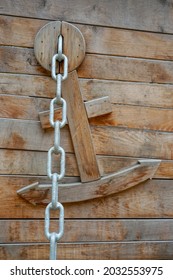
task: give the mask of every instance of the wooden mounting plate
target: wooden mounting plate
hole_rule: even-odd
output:
[[[56,22],[51,22],[42,27],[37,34],[35,38],[34,49],[36,58],[43,68],[47,70],[51,71],[51,67],[52,59],[53,55],[57,53],[58,40],[58,36],[61,34],[63,37],[63,52],[68,58],[68,72],[75,70],[82,62],[85,56],[85,41],[83,36],[81,32],[78,28],[71,24],[66,22],[54,21]],[[57,65],[58,67],[58,62]]]

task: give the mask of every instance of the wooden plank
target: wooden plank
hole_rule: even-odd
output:
[[[152,158],[167,159],[172,159],[172,148],[173,150],[172,141],[172,137],[173,137],[172,133],[159,132],[139,130],[126,129],[107,127],[91,127],[92,134],[93,138],[94,147],[95,147],[96,154],[109,155],[125,156],[142,157]]]
[[[0,125],[1,129],[1,149],[3,145],[8,146],[9,149],[15,149],[15,148],[24,150],[26,149],[41,150],[45,151],[46,149],[52,145],[52,141],[51,137],[52,133],[51,131],[47,131],[46,134],[41,128],[39,122],[31,121],[26,121],[7,119],[1,119]],[[33,135],[37,136],[38,137],[33,137]]]
[[[85,102],[85,107],[87,112],[88,118],[92,118],[95,117],[100,116],[111,113],[112,111],[112,107],[108,96],[104,96],[106,97],[103,97],[91,100],[87,102]]]
[[[105,80],[87,79],[80,79],[80,86],[82,91],[83,99],[88,100],[100,97],[100,95],[108,95],[110,99],[111,103],[129,105],[148,106],[152,107],[167,108],[173,108],[173,86],[170,84],[159,84],[149,83],[151,84],[143,83],[125,82]]]
[[[0,118],[9,118],[18,119],[35,120],[39,121],[38,115],[39,111],[48,109],[50,101],[48,99],[44,98],[22,97],[21,96],[7,95],[1,94],[0,97]]]
[[[172,178],[173,180],[173,168],[172,161],[162,161],[154,177],[155,178],[166,178],[164,179]]]
[[[20,120],[6,119],[1,119],[0,124],[1,133],[0,136],[1,147],[2,149],[4,145],[9,149],[31,150],[40,151],[47,151],[53,144],[53,131],[51,130],[44,131],[41,127],[39,122],[29,120],[29,121]],[[62,140],[62,145],[65,149],[66,151],[66,147],[70,147],[70,151],[73,151],[73,149],[69,132],[67,129],[63,129],[62,134],[64,136]],[[33,137],[34,134],[37,137]]]
[[[37,33],[43,25],[44,25],[49,22],[45,20],[32,19],[9,16],[6,16],[0,15],[0,23],[1,23],[0,27],[0,31],[1,41],[0,45],[7,45],[14,46],[29,47],[33,48],[34,44],[34,40]]]
[[[108,96],[104,97],[103,97],[88,101],[87,100],[84,104],[88,119],[89,118],[91,118],[107,114],[112,112],[112,107]],[[50,111],[48,110],[49,111],[44,111],[39,113],[39,116],[42,128],[45,129],[50,128],[51,126],[49,121],[49,117]],[[61,120],[62,118],[62,110],[59,108],[58,108],[54,110],[54,120]]]
[[[23,48],[3,46],[0,46],[1,69],[1,72],[23,73],[30,74],[41,74],[46,75],[48,72],[41,67],[38,63],[34,55],[34,53],[33,49]]]
[[[172,155],[173,143],[173,135],[172,133],[148,131],[140,130],[111,127],[105,127],[91,126],[91,129],[95,151],[99,155],[107,155],[132,157],[165,159],[169,160],[173,159]],[[47,151],[53,145],[53,131],[51,130],[43,131],[39,122],[7,119],[0,119],[0,148],[27,150]],[[66,152],[74,152],[68,128],[67,127],[63,129],[61,134],[62,144]],[[31,136],[36,135],[36,138]]]
[[[43,97],[52,98],[55,96],[56,85],[54,81],[51,77],[32,75],[3,73],[0,73],[0,92],[3,94],[8,94],[15,95]]]
[[[102,198],[95,199],[88,201],[76,203],[71,203],[64,204],[65,208],[65,218],[103,218],[144,218],[173,218],[172,208],[173,198],[173,184],[172,180],[149,180],[148,182],[144,183],[120,193]],[[0,207],[1,219],[14,218],[28,218],[32,219],[39,218],[44,218],[44,213],[45,207],[41,205],[36,207],[25,201],[17,195],[16,191],[24,186],[38,181],[41,183],[46,183],[44,178],[42,178],[23,176],[18,177],[8,176],[0,176],[0,182],[1,186],[0,191],[1,202]],[[51,217],[56,219],[56,214]]]
[[[136,163],[138,159],[127,157],[106,156],[97,156],[97,159],[99,164],[99,168],[102,176],[115,172],[121,169],[122,168],[126,168],[131,166]],[[171,160],[162,160],[155,174],[154,173],[154,178],[169,179],[173,179],[173,161]]]
[[[117,105],[113,104],[115,105],[112,105],[112,113],[104,117],[97,117],[90,120],[90,124],[92,125],[99,126],[114,126],[119,127],[132,128],[152,130],[172,132],[173,130],[173,126],[172,122],[173,116],[173,110],[171,109],[152,108],[146,107],[137,106]]]
[[[74,243],[58,244],[58,259],[61,260],[98,260],[122,260],[126,259],[131,260],[140,260],[145,259],[152,260],[173,260],[172,254],[173,246],[173,241],[164,241],[160,242],[154,241],[145,242],[131,242],[91,243]],[[49,244],[17,244],[13,245],[5,244],[0,246],[0,260],[45,260],[49,259],[49,252],[50,248]]]
[[[108,97],[103,97],[101,98],[92,100],[85,102],[85,109],[86,109],[88,118],[93,118],[89,121],[91,125],[100,126],[111,126],[132,128],[154,130],[169,132],[173,132],[172,118],[173,120],[173,110],[171,109],[152,108],[137,106],[117,105],[113,104],[111,105]],[[49,111],[44,111],[49,108],[50,100],[43,98],[37,98],[1,95],[0,98],[0,118],[10,118],[19,119],[34,120],[38,120],[38,114],[39,114],[41,125],[43,129],[51,127],[49,121]],[[55,119],[61,119],[61,110],[56,108],[55,113]],[[99,116],[112,112],[112,113],[103,117]],[[96,116],[96,118],[92,117]]]
[[[151,60],[138,59],[132,58],[128,58],[112,56],[106,56],[91,54],[87,54],[82,64],[78,70],[78,75],[83,78],[102,79],[114,80],[129,81],[147,82],[162,83],[173,83],[173,61]],[[1,68],[2,72],[14,73],[33,74],[50,75],[37,62],[32,49],[21,48],[15,47],[0,46]]]
[[[78,76],[84,78],[101,79],[105,79],[127,81],[149,82],[160,83],[173,83],[173,72],[172,70],[173,66],[171,61],[147,60],[141,59],[129,58],[110,56],[105,56],[99,55],[89,54],[85,56],[84,61],[78,70]]]
[[[139,219],[128,219],[130,220],[117,219],[113,220],[113,219],[106,220],[102,219],[98,220],[92,219],[94,220],[65,220],[64,233],[60,243],[71,242],[104,242],[127,241],[147,241],[172,240],[173,220],[171,219],[159,219],[153,220],[147,219],[143,220]],[[0,243],[23,243],[31,242],[29,243],[38,242],[48,242],[44,234],[44,220],[0,220]],[[57,224],[57,220],[52,220],[52,227],[56,228]]]
[[[109,96],[111,103],[120,104],[131,105],[146,106],[164,108],[173,108],[173,85],[169,84],[154,84],[126,82],[115,81],[107,80],[85,79],[79,79],[79,82],[83,99],[84,101],[91,100],[95,98],[99,98],[106,95]],[[0,73],[0,92],[3,94],[19,95],[28,96],[33,96],[53,98],[55,95],[55,89],[56,85],[52,78],[44,76],[32,75],[20,74]]]
[[[12,150],[0,149],[0,159],[1,157],[0,166],[0,174],[9,174],[13,175],[15,174],[22,175],[43,176],[47,175],[47,152],[30,151],[20,150]],[[79,173],[75,156],[74,154],[66,154],[66,176],[72,176],[76,177],[79,176]],[[55,170],[59,169],[59,160],[57,163],[57,159],[56,157],[52,159],[52,169]]]
[[[26,17],[57,20],[57,19],[67,21],[85,23],[104,26],[118,27],[122,28],[146,30],[164,33],[173,33],[173,21],[171,16],[173,9],[169,1],[160,1],[154,0],[151,2],[139,0],[132,1],[128,0],[118,1],[118,6],[115,1],[99,0],[95,1],[89,0],[87,2],[78,0],[72,1],[53,0],[50,5],[46,2],[39,2],[23,0],[19,5],[13,5],[13,0],[8,0],[4,1],[1,1],[1,14],[13,15]]]
[[[160,33],[160,34],[148,32],[143,32],[132,30],[125,29],[111,28],[87,25],[76,25],[81,31],[86,39],[87,45],[86,52],[89,53],[102,54],[124,56],[131,57],[146,58],[157,59],[172,60],[173,56],[172,45],[173,41],[173,37],[171,33],[171,35]]]
[[[68,105],[67,110],[67,114],[70,132],[77,161],[79,171],[82,182],[87,182],[96,180],[100,178],[100,175],[97,162],[96,156],[94,151],[90,129],[86,112],[83,102],[80,90],[78,80],[77,73],[78,72],[74,71],[69,74],[68,79],[64,81],[63,96],[66,101]]]
[[[133,166],[122,169],[109,175],[103,177],[99,180],[96,181],[83,183],[79,182],[75,183],[59,184],[59,200],[63,203],[72,203],[76,202],[89,200],[97,198],[103,197],[124,191],[137,185],[149,179],[152,179],[159,166],[160,162],[159,160],[142,160]],[[47,205],[51,199],[51,187],[52,187],[50,183],[45,185],[39,184],[39,182],[33,183],[35,184],[28,185],[17,191],[18,195],[19,195],[24,199],[34,205],[43,204]]]
[[[76,24],[74,25],[79,28],[84,36],[87,43],[86,48],[86,52],[90,53],[101,54],[114,55],[135,57],[148,58],[171,60],[173,59],[173,49],[172,51],[173,36],[166,34],[159,34],[148,32],[141,32],[133,30],[127,30],[115,28],[109,28],[96,26]],[[33,19],[10,16],[6,16],[0,15],[0,23],[1,21],[0,29],[1,45],[5,45],[27,47],[33,47],[34,40],[37,33],[41,27],[45,25],[48,21],[36,19]],[[5,35],[8,33],[8,36]]]
[[[7,174],[16,175],[14,174],[23,175],[28,175],[43,176],[47,175],[46,168],[47,156],[47,152],[30,151],[18,150],[14,150],[0,149],[0,159],[1,157],[0,166],[0,174]],[[97,156],[97,159],[101,176],[107,175],[111,173],[118,172],[120,169],[129,167],[137,163],[136,162],[141,159],[137,158],[109,156]],[[154,173],[154,178],[167,179],[173,179],[173,160],[162,160],[155,174]],[[66,176],[72,176],[76,177],[79,176],[79,173],[76,160],[75,155],[71,153],[66,153]],[[56,159],[53,159],[53,166],[52,164],[53,169],[59,168],[59,163],[57,163]]]

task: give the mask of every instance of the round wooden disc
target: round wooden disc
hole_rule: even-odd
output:
[[[50,71],[51,71],[51,67],[52,59],[53,55],[57,53],[58,40],[58,36],[61,34],[63,37],[63,53],[67,56],[68,60],[68,72],[75,70],[82,62],[85,56],[85,41],[83,36],[81,32],[78,28],[71,24],[64,22],[57,21],[55,22],[51,22],[42,27],[37,34],[35,40],[34,47],[35,55],[38,61],[42,67]],[[58,62],[57,65],[58,67]]]

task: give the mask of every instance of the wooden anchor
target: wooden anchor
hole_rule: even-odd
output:
[[[50,71],[51,67],[51,58],[57,51],[57,37],[61,34],[64,40],[64,47],[63,52],[69,59],[69,72],[68,79],[63,82],[62,92],[63,96],[67,103],[68,121],[69,128],[73,144],[79,171],[81,182],[64,184],[59,184],[59,200],[64,203],[75,202],[101,197],[116,193],[132,187],[148,179],[152,178],[160,163],[160,160],[141,160],[133,166],[123,169],[118,172],[105,176],[101,178],[94,149],[88,118],[105,114],[111,113],[111,104],[108,97],[105,97],[87,102],[84,105],[79,85],[77,73],[75,69],[80,65],[84,58],[85,54],[85,43],[82,33],[74,26],[65,22],[55,22],[45,25],[38,33],[35,42],[35,54],[37,59],[43,67]],[[50,199],[50,192],[51,184],[40,184],[36,182],[17,191],[18,194],[26,200],[33,204],[47,204]],[[43,128],[48,127],[48,115],[49,111],[40,113],[40,120]],[[55,115],[57,119],[60,115],[60,111],[57,109]]]

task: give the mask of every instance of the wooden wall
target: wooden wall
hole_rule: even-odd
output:
[[[49,259],[49,245],[44,236],[44,206],[32,206],[15,193],[18,189],[37,180],[46,183],[46,167],[47,151],[53,141],[53,130],[42,130],[37,113],[49,109],[49,102],[55,92],[55,85],[48,72],[39,65],[34,56],[33,45],[35,36],[39,29],[48,22],[54,20],[64,20],[74,24],[82,31],[86,42],[86,57],[78,71],[83,99],[84,101],[103,96],[108,95],[112,103],[113,113],[106,117],[93,118],[90,122],[94,145],[102,176],[133,164],[139,158],[152,158],[163,159],[153,180],[148,181],[128,190],[115,195],[89,201],[65,205],[65,233],[59,245],[58,255],[59,259],[173,259],[173,112],[173,1],[149,0],[95,0],[80,1],[54,0],[49,1],[41,0],[0,0],[0,120],[0,255],[0,259]],[[79,176],[68,129],[62,131],[62,142],[67,154],[67,168],[66,177]]]

